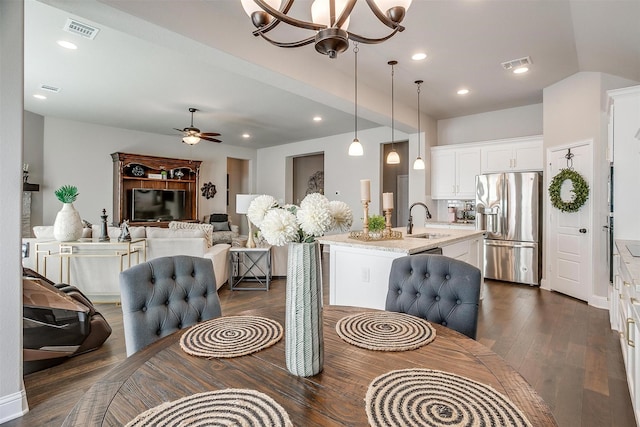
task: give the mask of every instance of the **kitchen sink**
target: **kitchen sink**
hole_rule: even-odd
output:
[[[451,234],[439,233],[425,233],[427,234],[423,234],[412,236],[417,238],[432,239],[438,239],[451,236],[449,235]]]

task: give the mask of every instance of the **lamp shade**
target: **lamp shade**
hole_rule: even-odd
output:
[[[400,159],[398,153],[394,150],[395,151],[390,151],[387,156],[386,161],[387,164],[398,164],[400,163]]]
[[[252,0],[241,0],[241,4],[246,14],[251,17],[254,12],[261,12],[264,10]],[[281,0],[266,0],[266,3],[270,6],[276,9],[280,8]]]
[[[351,143],[349,147],[348,154],[350,156],[363,156],[364,153],[362,144],[360,143],[358,139],[354,139],[352,143]]]
[[[251,203],[258,195],[256,194],[236,194],[236,213],[241,214],[246,214]]]
[[[197,136],[193,135],[191,135],[183,137],[182,141],[187,144],[189,145],[193,145],[197,144],[200,140],[201,139]]]
[[[424,161],[421,157],[417,157],[415,161],[414,160],[413,169],[416,170],[423,170],[425,169],[425,165]]]

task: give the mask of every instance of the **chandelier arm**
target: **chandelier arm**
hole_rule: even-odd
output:
[[[345,6],[342,13],[338,19],[334,24],[333,22],[333,27],[340,28],[349,17],[356,3],[356,0],[349,0]]]
[[[385,25],[392,29],[395,29],[399,27],[403,29],[398,31],[402,31],[405,29],[398,23],[393,21],[383,13],[377,5],[376,5],[374,0],[365,0],[371,10],[378,19]],[[262,0],[255,0],[258,1]]]
[[[388,35],[382,38],[376,38],[376,39],[364,37],[354,33],[347,32],[349,39],[355,41],[366,44],[375,44],[383,42],[389,39],[395,35],[398,31],[402,31],[405,27],[401,27],[402,29],[398,28],[396,29]]]
[[[262,34],[270,31],[278,25],[281,21],[278,19],[274,19],[267,25],[261,28],[254,30],[252,34],[255,36],[258,36]],[[280,11],[285,14],[289,11],[295,0],[287,0],[286,3],[281,6]],[[262,7],[265,12],[271,13],[261,5],[258,1],[254,0],[258,6]],[[265,3],[265,6],[270,9],[273,9],[269,5]]]
[[[254,0],[254,2],[275,19],[300,28],[312,30],[316,31],[321,30],[327,28],[327,26],[322,24],[318,24],[311,22],[305,21],[290,17],[284,13],[275,9],[270,6],[263,0]],[[291,0],[284,6],[289,6],[289,4],[294,2]],[[282,9],[288,11],[287,7]],[[272,28],[274,26],[269,26]],[[261,30],[259,33],[263,32]]]
[[[287,48],[294,48],[304,46],[315,42],[315,36],[312,36],[306,39],[301,40],[293,42],[281,42],[274,40],[263,34],[259,34],[262,38],[266,40],[273,45],[278,47]]]

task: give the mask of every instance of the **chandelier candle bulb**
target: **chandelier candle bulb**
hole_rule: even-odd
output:
[[[394,208],[393,195],[392,191],[391,193],[383,193],[383,198],[382,202],[383,206],[383,210],[389,210]]]
[[[361,202],[368,202],[371,200],[370,197],[370,180],[368,179],[364,179],[360,181]]]

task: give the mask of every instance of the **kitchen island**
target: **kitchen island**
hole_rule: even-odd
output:
[[[477,267],[482,271],[483,255],[483,231],[476,230],[425,228],[415,227],[411,235],[407,235],[405,228],[397,228],[393,230],[402,232],[404,238],[395,240],[362,241],[350,238],[348,234],[330,235],[320,238],[319,243],[330,246],[330,305],[346,305],[378,309],[384,309],[388,285],[388,279],[392,261],[396,258],[404,256],[425,253],[440,247],[443,255],[464,261]]]

